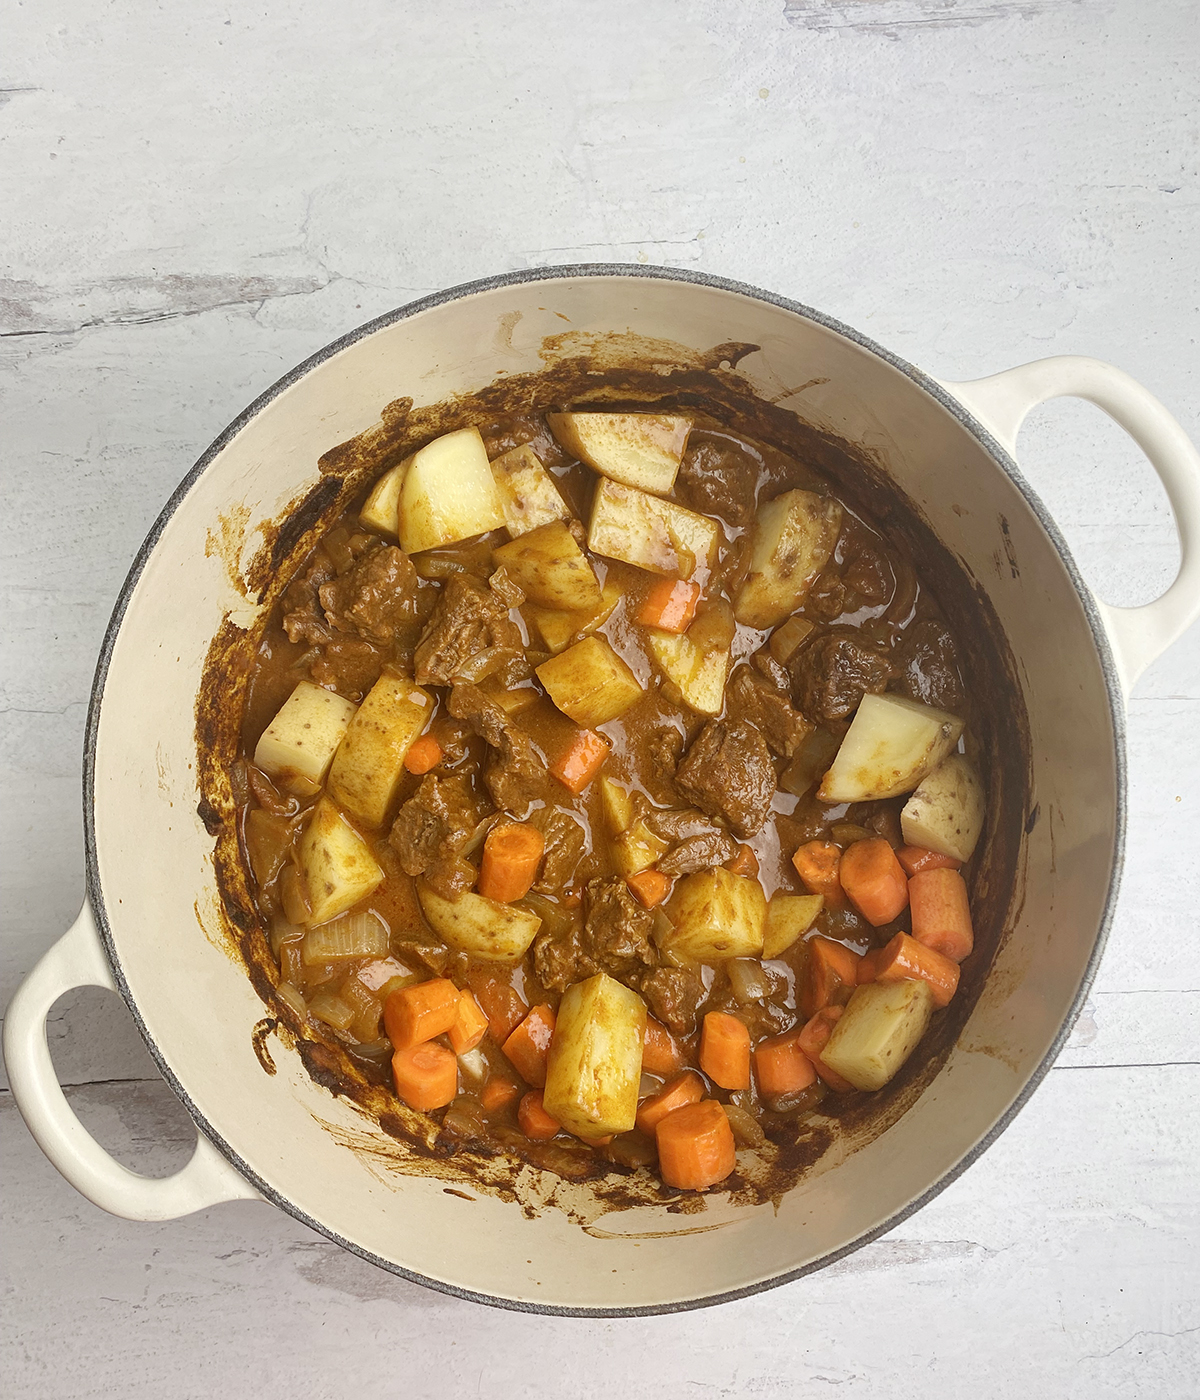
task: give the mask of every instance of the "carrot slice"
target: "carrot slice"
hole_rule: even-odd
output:
[[[797,1043],[811,1061],[816,1072],[824,1082],[837,1092],[851,1092],[855,1087],[833,1070],[826,1066],[820,1056],[844,1010],[843,1006],[831,1005],[817,1012],[800,1030]]]
[[[800,1028],[795,1029],[762,1041],[754,1050],[754,1066],[759,1092],[773,1097],[797,1092],[810,1086],[818,1076],[813,1063],[799,1046]]]
[[[909,880],[913,937],[959,964],[973,951],[973,930],[966,884],[959,872],[946,868],[920,871]]]
[[[648,1135],[653,1135],[658,1123],[670,1113],[687,1104],[699,1102],[705,1095],[705,1084],[694,1071],[688,1070],[671,1081],[660,1090],[644,1099],[637,1109],[636,1127]]]
[[[904,870],[887,840],[880,836],[853,842],[843,853],[840,860],[838,874],[843,890],[857,911],[873,926],[878,927],[891,922],[909,905],[908,882]]]
[[[427,1112],[449,1104],[457,1095],[457,1061],[453,1052],[444,1046],[433,1042],[424,1042],[396,1050],[392,1060],[393,1074],[397,1095],[412,1109]]]
[[[815,840],[802,844],[793,855],[793,864],[803,883],[810,893],[823,895],[827,907],[839,911],[847,908],[847,902],[838,874],[838,869],[842,853],[841,848],[832,842]]]
[[[861,957],[857,970],[857,985],[864,985],[876,980],[877,970],[882,957],[883,949],[876,949],[865,954]]]
[[[751,1047],[749,1030],[743,1022],[733,1015],[715,1011],[706,1013],[703,1024],[699,1057],[700,1069],[721,1088],[736,1090],[749,1088]]]
[[[601,768],[610,751],[609,741],[601,735],[591,730],[579,730],[565,751],[550,767],[550,772],[572,792],[576,794],[582,793]]]
[[[412,774],[419,775],[427,773],[441,761],[442,749],[437,739],[430,732],[419,736],[410,747],[404,761],[404,768]]]
[[[636,617],[637,622],[665,631],[677,634],[685,632],[694,619],[701,592],[699,585],[687,581],[662,578],[653,584]]]
[[[545,1088],[548,1052],[555,1027],[554,1011],[544,1004],[533,1008],[503,1043],[503,1051],[525,1081],[537,1088]]]
[[[724,868],[732,873],[749,878],[756,878],[759,873],[759,862],[752,848],[742,843],[737,854],[725,864]]]
[[[647,1016],[643,1042],[642,1069],[649,1074],[667,1074],[679,1070],[685,1064],[681,1049],[667,1028],[651,1016]]]
[[[493,1073],[486,1082],[480,1096],[481,1104],[485,1112],[492,1113],[500,1111],[521,1097],[521,1090],[514,1080],[501,1073]]]
[[[800,1009],[806,1017],[811,1017],[824,1007],[833,1004],[845,1005],[857,983],[859,955],[842,943],[822,936],[816,936],[808,940],[806,957],[799,985]]]
[[[542,1090],[532,1090],[522,1097],[518,1110],[518,1124],[528,1138],[536,1140],[548,1140],[556,1136],[562,1126],[545,1111]]]
[[[460,994],[456,1020],[447,1033],[453,1050],[456,1055],[462,1055],[478,1046],[489,1029],[489,1020],[470,991],[462,990]]]
[[[626,877],[626,883],[643,906],[651,909],[662,903],[671,888],[671,879],[652,867]]]
[[[469,976],[472,991],[488,1019],[490,1032],[495,1040],[501,1045],[528,1014],[529,1007],[509,983],[493,974],[474,971]]]
[[[881,952],[875,980],[881,982],[915,979],[925,980],[931,987],[935,1006],[941,1008],[948,1004],[956,991],[960,976],[959,965],[931,947],[904,933],[898,933]]]
[[[457,1018],[459,1007],[459,990],[452,981],[441,978],[394,990],[384,1002],[385,1029],[396,1050],[402,1050],[432,1039],[436,1036],[450,1030]]]
[[[954,858],[920,847],[905,845],[897,850],[896,854],[899,861],[909,876],[928,870],[941,869],[959,870],[962,862]]]
[[[534,883],[545,850],[545,839],[542,832],[528,823],[509,823],[492,828],[484,843],[478,886],[479,895],[505,903],[522,898]]]
[[[732,1172],[736,1164],[736,1147],[729,1121],[720,1103],[712,1098],[678,1108],[658,1123],[655,1134],[658,1148],[660,1173],[664,1183],[674,1188],[700,1190],[720,1182]]]

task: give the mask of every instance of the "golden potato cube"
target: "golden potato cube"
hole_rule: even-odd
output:
[[[491,460],[491,470],[500,494],[506,528],[514,538],[556,520],[570,519],[570,511],[558,490],[553,478],[540,461],[531,445],[523,444]]]
[[[582,728],[591,729],[619,717],[641,698],[643,690],[634,673],[603,637],[589,636],[538,667],[536,674],[555,705]]]
[[[321,786],[334,756],[356,711],[354,703],[311,682],[301,681],[277,713],[259,740],[254,753],[254,765],[285,787],[295,784]]]
[[[612,841],[611,846],[614,865],[623,876],[634,875],[652,866],[669,849],[669,843],[661,839],[648,828],[644,821],[639,820],[627,829],[619,833]]]
[[[591,552],[623,561],[657,574],[689,579],[698,567],[715,567],[721,535],[720,526],[713,520],[674,503],[604,478],[596,485],[587,543]]]
[[[758,957],[762,955],[767,911],[766,897],[758,880],[737,875],[721,867],[692,874],[680,881],[671,900],[668,914],[674,925],[663,941],[664,949],[701,963],[714,963],[737,957]]]
[[[449,947],[483,961],[515,962],[525,955],[541,925],[540,917],[517,905],[501,903],[473,892],[463,893],[456,901],[449,900],[438,894],[423,880],[417,879],[416,888],[422,910],[431,927]]]
[[[383,824],[404,773],[404,760],[410,747],[423,730],[433,709],[433,698],[409,679],[384,673],[368,693],[350,723],[333,760],[328,779],[328,793],[342,808],[376,828]]]
[[[557,655],[573,642],[597,630],[609,617],[621,599],[622,593],[616,582],[610,579],[602,586],[600,607],[596,610],[577,612],[526,605],[523,611],[528,621],[536,628],[548,650]]]
[[[985,814],[985,800],[982,785],[973,767],[962,754],[952,753],[923,779],[901,812],[901,827],[906,842],[964,862],[970,859],[983,829]]]
[[[759,508],[755,525],[749,571],[734,603],[738,622],[757,629],[773,627],[795,612],[831,556],[841,530],[842,510],[836,501],[801,490],[792,490]]]
[[[547,414],[547,421],[558,442],[581,461],[606,477],[619,483],[660,495],[667,495],[673,488],[692,425],[688,418],[672,415],[641,413],[566,412]]]
[[[398,515],[400,547],[410,554],[440,548],[504,526],[504,516],[500,493],[495,483],[479,429],[470,427],[441,436],[412,455],[400,489]]]
[[[549,1053],[544,1099],[546,1112],[573,1133],[592,1139],[633,1129],[637,1109],[647,1008],[638,994],[602,972],[569,988],[560,1003]]]
[[[366,841],[329,798],[323,797],[317,803],[299,846],[300,863],[307,884],[311,907],[308,921],[310,925],[321,924],[346,911],[373,892],[384,879],[384,873],[376,861]]]
[[[366,528],[396,538],[399,533],[399,501],[404,478],[412,459],[410,455],[379,478],[372,489],[360,513],[359,520]]]
[[[825,1065],[862,1091],[879,1090],[894,1076],[916,1047],[928,1026],[933,1012],[933,994],[928,983],[920,978],[893,982],[879,982],[857,987],[820,1056]]]
[[[702,652],[690,641],[688,634],[676,635],[648,628],[647,639],[651,652],[667,678],[678,690],[683,702],[698,713],[711,716],[719,715],[723,709],[725,687],[731,663],[731,653],[728,649]]]
[[[823,907],[824,899],[822,895],[793,895],[776,892],[768,902],[762,954],[764,959],[778,958],[810,928]]]
[[[818,800],[831,804],[878,800],[898,796],[913,790],[955,748],[965,726],[960,718],[904,696],[889,693],[864,696],[818,791]]]
[[[601,588],[595,573],[566,524],[558,519],[524,534],[492,551],[496,567],[502,567],[533,604],[573,612],[595,613],[601,606]]]
[[[599,786],[602,808],[611,836],[616,836],[628,829],[633,823],[634,811],[632,802],[628,791],[607,777],[602,777],[599,781]]]

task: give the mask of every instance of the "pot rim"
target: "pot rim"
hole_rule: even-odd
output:
[[[739,1300],[787,1284],[836,1262],[887,1233],[929,1203],[973,1164],[1013,1121],[1050,1070],[1069,1037],[1092,986],[1112,925],[1122,869],[1127,808],[1125,697],[1109,641],[1094,598],[1057,525],[1009,452],[964,405],[935,379],[843,322],[794,300],[739,281],[690,270],[622,263],[583,263],[522,270],[471,281],[422,297],[364,323],[310,355],[251,402],[209,445],[170,496],[139,549],[119,593],[101,645],[91,691],[85,733],[83,792],[86,890],[115,982],[160,1073],[204,1136],[266,1200],[349,1252],[406,1280],[464,1300],[527,1314],[592,1318],[644,1317],[685,1312]],[[253,418],[311,370],[361,339],[427,310],[486,291],[540,281],[584,278],[645,278],[701,285],[770,304],[830,330],[883,360],[932,397],[978,441],[1021,494],[1061,558],[1085,614],[1101,666],[1113,725],[1116,790],[1114,838],[1109,882],[1096,938],[1073,1002],[1050,1047],[1010,1105],[989,1130],[963,1157],[919,1195],[881,1224],[815,1261],[752,1284],[695,1299],[625,1307],[571,1307],[523,1301],[475,1291],[404,1268],[341,1236],[266,1183],[206,1119],[165,1060],[142,1017],[126,979],[111,930],[99,876],[95,824],[95,756],[101,706],[112,653],[134,588],[169,521],[208,466]]]

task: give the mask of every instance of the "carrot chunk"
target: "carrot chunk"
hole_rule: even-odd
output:
[[[883,949],[876,949],[865,954],[861,957],[857,970],[857,985],[864,985],[876,980],[877,970],[881,960]]]
[[[918,872],[909,881],[913,936],[921,943],[960,964],[973,950],[973,930],[966,884],[959,871],[941,868]]]
[[[667,1028],[651,1016],[647,1016],[643,1042],[642,1069],[649,1074],[667,1074],[681,1069],[685,1061],[681,1049]]]
[[[457,1095],[457,1061],[453,1052],[444,1046],[433,1042],[424,1042],[396,1050],[392,1060],[393,1073],[397,1095],[412,1109],[427,1112],[449,1104]]]
[[[856,910],[873,926],[879,927],[895,919],[909,904],[908,882],[905,873],[891,846],[882,836],[853,842],[841,855],[838,873],[843,890]]]
[[[729,1121],[720,1103],[711,1098],[675,1109],[658,1123],[655,1134],[658,1148],[660,1173],[665,1184],[678,1189],[701,1190],[722,1181],[736,1166],[736,1147]]]
[[[460,994],[456,1020],[447,1033],[453,1050],[456,1055],[461,1055],[477,1047],[489,1030],[489,1020],[470,991],[462,990]]]
[[[722,1088],[736,1090],[750,1088],[751,1044],[749,1030],[743,1022],[733,1015],[715,1011],[706,1013],[703,1024],[699,1057],[700,1067],[706,1075]]]
[[[671,1081],[660,1090],[644,1099],[637,1109],[636,1126],[642,1132],[652,1136],[659,1122],[674,1110],[687,1104],[699,1102],[705,1095],[705,1087],[702,1080],[694,1071],[688,1070]]]
[[[899,861],[909,876],[928,870],[941,869],[959,870],[962,862],[954,858],[923,848],[908,845],[904,845],[897,850],[896,854]]]
[[[450,1030],[459,1014],[459,989],[448,979],[441,978],[398,989],[389,994],[384,1004],[385,1029],[396,1051],[409,1048]]]
[[[521,1097],[521,1090],[514,1080],[502,1073],[493,1073],[486,1082],[480,1096],[481,1104],[485,1112],[492,1113],[500,1111]]]
[[[544,1004],[533,1008],[503,1043],[503,1051],[525,1081],[537,1088],[545,1088],[548,1053],[555,1026],[554,1011]]]
[[[925,980],[930,985],[935,1006],[940,1008],[948,1005],[956,990],[960,976],[960,969],[957,963],[936,950],[903,933],[898,933],[881,952],[875,980],[881,982],[915,979]]]
[[[816,936],[808,940],[806,957],[798,988],[800,1008],[806,1017],[811,1017],[824,1007],[833,1004],[845,1005],[857,983],[859,955],[842,943],[822,936]]]
[[[826,1066],[821,1058],[821,1054],[844,1010],[842,1005],[831,1005],[820,1010],[801,1028],[797,1040],[798,1045],[810,1059],[816,1072],[824,1082],[837,1092],[851,1092],[855,1087],[835,1071]]]
[[[601,735],[591,730],[579,730],[567,748],[550,767],[550,772],[572,792],[576,794],[582,793],[601,768],[610,751],[609,741]]]
[[[669,878],[652,867],[626,877],[627,884],[641,904],[647,908],[652,908],[662,903],[671,888],[671,882]]]
[[[799,1046],[800,1027],[762,1041],[754,1050],[754,1066],[759,1092],[773,1097],[797,1092],[810,1086],[817,1076],[813,1063]]]
[[[694,619],[701,592],[699,585],[687,581],[662,578],[653,584],[636,617],[637,622],[668,632],[680,634],[686,631]]]
[[[501,1045],[528,1014],[529,1008],[517,992],[508,982],[493,974],[474,972],[469,977],[472,990],[489,1023],[489,1029],[494,1039]]]
[[[846,910],[847,901],[839,879],[838,870],[842,852],[840,847],[832,842],[815,840],[802,844],[793,855],[793,864],[803,883],[810,893],[823,895],[827,907],[836,910]]]
[[[442,759],[442,749],[437,739],[430,732],[419,736],[410,747],[404,761],[404,766],[407,771],[415,775],[421,775],[431,771]]]
[[[484,843],[478,886],[479,895],[505,903],[523,898],[534,882],[544,853],[545,841],[542,831],[526,823],[510,823],[493,827]]]
[[[518,1122],[521,1129],[528,1138],[536,1140],[548,1140],[556,1136],[562,1126],[545,1111],[542,1090],[532,1090],[522,1097],[518,1110]]]
[[[750,846],[742,843],[737,854],[725,864],[724,868],[732,873],[749,878],[756,878],[759,873],[759,863],[756,855]]]

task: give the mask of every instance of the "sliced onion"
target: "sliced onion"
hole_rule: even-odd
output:
[[[287,1004],[303,1022],[308,1018],[308,1006],[301,992],[289,982],[283,981],[277,986],[277,993],[281,1001]]]
[[[272,923],[270,939],[273,954],[278,962],[281,955],[281,950],[284,944],[294,942],[304,938],[305,930],[281,916],[275,918]]]
[[[725,967],[735,998],[742,1005],[765,999],[769,994],[769,986],[765,972],[760,960],[751,958],[736,958],[726,961]]]
[[[340,1031],[346,1031],[354,1020],[356,1015],[355,1008],[335,994],[319,991],[308,1005],[311,1015]]]
[[[761,1147],[765,1141],[765,1135],[760,1125],[751,1113],[734,1103],[725,1103],[723,1107],[736,1141],[740,1146]]]
[[[496,646],[479,651],[462,663],[452,677],[452,681],[475,684],[493,674],[507,664],[519,657],[521,653],[510,647]]]
[[[380,920],[372,913],[352,913],[343,915],[325,924],[309,929],[304,938],[303,958],[306,966],[314,966],[354,958],[387,956],[390,950],[388,931]]]
[[[638,1092],[638,1096],[640,1100],[653,1094],[663,1087],[663,1081],[661,1077],[649,1073],[643,1072],[641,1076]]]
[[[387,957],[367,964],[358,970],[356,977],[368,991],[377,993],[391,979],[399,977],[409,977],[413,975],[410,969],[393,957]]]
[[[487,1060],[479,1049],[475,1048],[458,1056],[458,1062],[461,1073],[464,1079],[473,1084],[482,1084],[488,1076],[490,1070]]]

